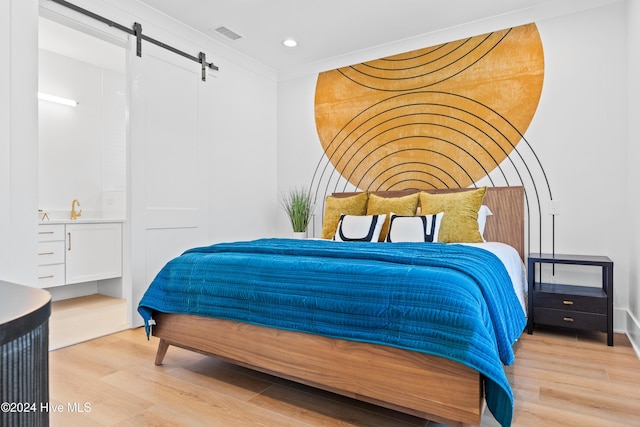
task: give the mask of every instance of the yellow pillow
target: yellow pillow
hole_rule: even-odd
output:
[[[415,215],[419,200],[419,194],[417,191],[416,193],[402,197],[386,198],[378,196],[374,194],[370,194],[367,204],[367,215],[372,215],[387,214],[378,240],[381,242],[385,241],[388,231],[390,219],[390,213],[392,212],[397,215],[406,216],[411,216]]]
[[[420,193],[421,215],[436,214],[440,212],[444,212],[439,231],[438,237],[438,241],[449,243],[479,243],[483,241],[478,228],[478,211],[482,204],[487,188],[483,187],[478,189],[451,193],[432,194],[424,192]]]
[[[325,207],[323,219],[322,238],[327,239],[332,239],[335,234],[341,214],[350,215],[366,215],[366,210],[368,197],[368,193],[364,192],[363,193],[353,196],[341,198],[332,196],[327,196],[325,202]]]

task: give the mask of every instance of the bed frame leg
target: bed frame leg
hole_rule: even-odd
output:
[[[158,347],[155,360],[155,365],[158,366],[162,365],[163,360],[166,354],[169,344],[164,339],[160,339],[158,346]]]

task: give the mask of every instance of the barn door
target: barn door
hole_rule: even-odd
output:
[[[142,57],[137,57],[135,48],[130,49],[131,92],[130,111],[130,215],[132,299],[132,325],[142,324],[136,311],[137,305],[148,285],[165,263],[190,247],[207,244],[208,177],[207,164],[210,130],[205,127],[212,121],[206,119],[214,81],[202,82],[199,64],[150,44],[144,44]]]

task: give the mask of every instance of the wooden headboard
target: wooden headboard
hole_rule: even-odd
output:
[[[520,186],[513,186],[509,187],[488,187],[483,204],[487,205],[493,214],[487,218],[484,236],[487,241],[495,241],[505,243],[515,248],[523,261],[525,256],[524,241],[524,188]],[[424,190],[376,191],[370,193],[384,197],[400,197],[422,191],[433,193],[447,193],[473,190],[471,189],[432,189]],[[346,197],[358,194],[357,192],[336,192],[331,195],[338,197]]]

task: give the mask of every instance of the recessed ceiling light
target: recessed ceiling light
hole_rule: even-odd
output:
[[[296,47],[298,43],[293,39],[285,39],[282,43],[284,46],[289,47]]]

